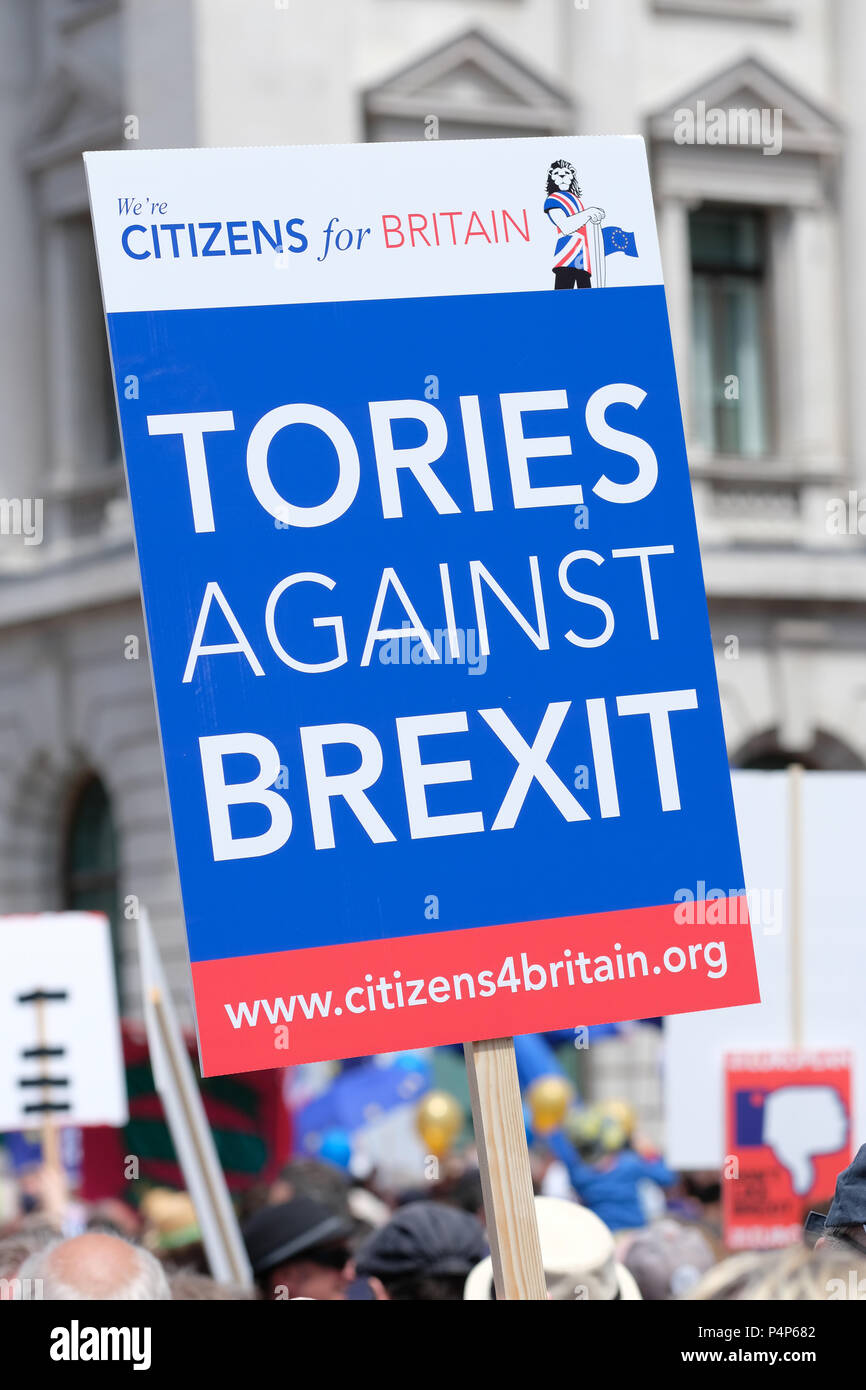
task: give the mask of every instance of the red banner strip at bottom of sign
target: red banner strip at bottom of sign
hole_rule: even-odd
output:
[[[200,962],[192,964],[204,1074],[212,1075],[456,1042],[760,1002],[746,899],[733,894],[724,898],[581,916],[508,924]]]

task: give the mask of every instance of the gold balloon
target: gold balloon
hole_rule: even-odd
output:
[[[549,1134],[560,1128],[573,1098],[573,1087],[563,1076],[552,1075],[539,1078],[530,1085],[527,1096],[534,1131],[539,1135]]]
[[[419,1102],[416,1113],[416,1125],[421,1138],[428,1152],[436,1157],[443,1157],[451,1148],[463,1125],[464,1117],[462,1108],[456,1099],[445,1091],[430,1091]]]

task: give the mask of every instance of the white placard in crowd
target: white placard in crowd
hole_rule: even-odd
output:
[[[60,1125],[124,1125],[127,1120],[127,1101],[109,925],[105,915],[87,912],[0,916],[0,1131],[36,1129],[50,1118]]]
[[[803,772],[801,778],[799,834],[799,933],[796,928],[791,869],[792,828],[790,779],[787,772],[741,771],[732,776],[762,1003],[670,1017],[665,1020],[664,1077],[667,1157],[672,1166],[686,1169],[717,1168],[724,1159],[724,1055],[733,1052],[801,1048],[844,1050],[852,1052],[852,1137],[855,1150],[863,1139],[866,1116],[866,1073],[862,1045],[863,998],[859,983],[866,975],[866,880],[863,869],[863,827],[866,822],[866,773]],[[791,967],[799,937],[799,972]],[[801,982],[799,1010],[794,999],[798,977]],[[793,1037],[798,1013],[801,1021],[801,1037]]]

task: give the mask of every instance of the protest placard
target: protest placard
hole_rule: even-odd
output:
[[[676,891],[710,881],[742,894],[742,877],[645,156],[638,138],[571,138],[435,145],[108,153],[86,156],[195,986],[203,1066],[210,1073],[745,1002],[758,996],[747,920],[681,930],[674,917]],[[629,236],[598,238],[601,221]]]

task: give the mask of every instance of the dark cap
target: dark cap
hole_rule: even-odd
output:
[[[389,1221],[365,1242],[356,1259],[357,1272],[362,1278],[377,1277],[385,1281],[411,1275],[430,1276],[464,1276],[489,1253],[482,1225],[468,1213],[437,1201],[426,1200],[410,1203],[399,1209]]]
[[[252,1215],[243,1225],[242,1232],[247,1251],[254,1273],[259,1276],[290,1260],[312,1252],[319,1246],[347,1239],[353,1229],[351,1222],[320,1202],[308,1197],[298,1197],[282,1204],[264,1207]]]
[[[866,1143],[860,1148],[849,1166],[840,1173],[837,1178],[834,1200],[827,1214],[826,1223],[827,1228],[866,1224]]]

